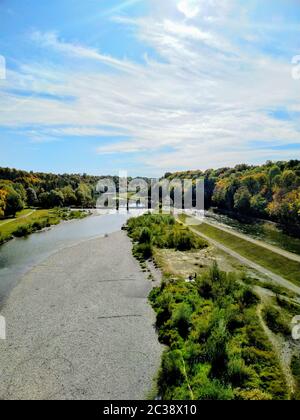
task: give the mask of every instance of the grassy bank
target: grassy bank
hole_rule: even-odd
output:
[[[292,260],[273,252],[272,251],[231,234],[210,225],[204,223],[194,227],[194,229],[229,248],[244,257],[266,268],[299,286],[300,284],[300,263]]]
[[[24,218],[31,214],[34,210],[29,208],[16,213],[16,214],[15,218],[9,218],[0,220],[0,229],[1,227],[1,226],[6,224],[14,222],[15,220],[16,219],[24,217]]]
[[[161,343],[168,346],[164,353],[158,377],[158,390],[164,400],[273,400],[288,398],[285,380],[275,353],[263,331],[257,313],[258,297],[248,288],[240,284],[238,276],[221,272],[215,265],[207,274],[198,277],[194,283],[187,283],[181,280],[163,282],[162,287],[152,290],[150,300],[157,314],[157,326]]]
[[[71,211],[64,209],[36,210],[26,209],[19,213],[15,219],[8,219],[3,221],[0,225],[0,244],[1,244],[15,237],[23,237],[51,226],[59,224],[63,220],[80,219],[86,217],[87,214],[81,211]]]
[[[244,284],[245,277],[235,273],[225,273],[214,264],[208,271],[197,275],[193,281],[188,281],[181,276],[170,276],[163,266],[163,280],[161,286],[152,290],[149,299],[157,315],[156,325],[160,342],[166,346],[157,380],[158,395],[164,400],[267,400],[288,399],[287,386],[279,360],[263,329],[258,313],[259,297],[253,292],[252,287]],[[150,258],[156,261],[156,257],[163,250],[174,250],[182,260],[194,254],[207,253],[206,244],[194,243],[195,237],[192,231],[178,225],[171,216],[155,215],[146,215],[139,218],[130,220],[128,224],[129,236],[134,240],[134,253],[140,260]],[[189,234],[188,246],[183,247],[173,240],[174,230],[178,236]],[[136,251],[146,242],[152,251],[144,255]],[[190,274],[194,276],[194,268]]]

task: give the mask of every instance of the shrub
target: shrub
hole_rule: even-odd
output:
[[[196,282],[196,286],[198,290],[198,292],[203,298],[208,299],[212,297],[213,284],[210,276],[206,274],[197,277]]]
[[[45,226],[41,221],[38,221],[34,222],[32,226],[33,230],[37,231],[42,230]]]
[[[292,302],[286,299],[285,299],[278,296],[276,297],[276,301],[279,306],[287,311],[294,316],[299,315],[300,311],[300,305]]]
[[[173,313],[172,318],[173,325],[177,328],[179,333],[181,337],[186,338],[189,332],[189,330],[191,323],[192,309],[189,305],[185,303],[182,303],[178,305],[177,306]]]
[[[139,243],[143,244],[144,243],[150,243],[151,241],[151,233],[150,229],[146,227],[142,229],[139,238]]]
[[[284,335],[289,336],[291,332],[289,326],[283,318],[280,311],[273,306],[269,306],[264,307],[263,314],[264,320],[271,331],[277,334],[280,333]]]
[[[231,387],[223,385],[220,381],[216,380],[211,380],[213,381],[207,381],[205,385],[198,389],[197,395],[197,399],[200,400],[215,401],[222,400],[220,401],[232,400],[234,397],[233,391]]]
[[[222,400],[231,399],[256,400],[283,399],[287,397],[286,384],[279,363],[257,315],[257,297],[248,288],[241,284],[241,280],[238,276],[221,272],[215,263],[210,271],[198,277],[195,283],[187,283],[183,280],[165,280],[160,288],[154,289],[150,295],[150,300],[157,315],[157,325],[160,342],[169,347],[164,354],[158,384],[159,392],[163,399],[170,400],[181,398],[190,399],[192,393],[194,398],[200,400]]]
[[[291,362],[291,370],[295,378],[295,385],[296,385],[295,389],[295,393],[293,397],[294,399],[299,400],[300,400],[300,358],[298,354],[297,355],[293,355]]]
[[[213,328],[208,339],[206,346],[207,350],[206,351],[207,357],[212,365],[212,369],[214,376],[222,376],[227,362],[227,342],[229,337],[225,322],[222,318],[220,318],[217,325]]]
[[[210,378],[210,372],[211,368],[209,364],[203,364],[199,369],[194,379],[191,384],[191,388],[192,388],[195,399],[200,400],[230,400],[234,399],[234,395],[232,387],[223,383],[219,380]]]
[[[175,218],[169,215],[158,215],[148,214],[137,218],[130,219],[127,223],[127,228],[129,236],[136,242],[140,244],[149,243],[159,248],[175,249],[181,251],[187,251],[193,249],[200,249],[207,246],[206,242],[186,228],[182,228],[182,226],[176,223]]]
[[[166,385],[172,386],[178,384],[183,380],[182,367],[182,357],[181,352],[177,350],[171,351],[168,350],[163,353],[161,369],[159,373],[159,377],[158,381],[163,389]]]
[[[269,401],[273,399],[271,394],[269,394],[258,389],[254,389],[252,390],[238,390],[235,392],[235,396],[237,400],[254,401]]]
[[[143,243],[141,244],[136,244],[133,248],[133,254],[138,260],[143,261],[150,259],[152,257],[153,253],[151,244],[147,243]]]
[[[21,225],[23,226],[19,226],[13,233],[14,236],[17,237],[24,237],[29,235],[32,231],[32,229],[30,225]]]
[[[241,299],[242,304],[246,306],[247,307],[257,304],[259,301],[259,299],[257,295],[248,287],[246,287],[243,291]]]
[[[182,251],[186,251],[190,250],[195,247],[196,247],[196,244],[194,240],[193,242],[193,237],[191,233],[187,231],[178,231],[174,233],[174,248],[177,250]]]
[[[249,379],[250,375],[250,371],[249,370],[246,366],[245,361],[240,357],[234,357],[233,359],[229,360],[227,367],[228,374],[230,381],[235,387],[239,387],[243,386],[245,382]]]

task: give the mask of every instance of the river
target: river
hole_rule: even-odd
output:
[[[5,301],[0,314],[6,319],[6,340],[0,340],[0,400],[143,400],[151,390],[152,379],[159,368],[162,348],[157,339],[155,328],[155,314],[148,302],[148,296],[153,285],[132,254],[132,244],[126,233],[119,230],[127,218],[136,215],[136,211],[128,214],[93,216],[83,220],[65,223],[25,239],[12,241],[0,249],[1,259],[1,285]]]
[[[76,244],[79,242],[119,231],[128,218],[141,213],[141,210],[133,210],[129,213],[123,212],[113,215],[94,215],[81,220],[76,220],[65,222],[46,230],[33,234],[26,238],[15,239],[1,246],[0,247],[0,305],[12,289],[18,282],[19,278],[31,268],[45,259],[54,253],[65,248]]]

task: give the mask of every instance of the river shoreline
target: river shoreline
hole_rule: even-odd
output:
[[[95,214],[94,216],[82,218],[81,220],[75,219],[68,221],[64,221],[59,224],[35,233],[25,238],[16,238],[0,247],[0,304],[6,299],[12,289],[17,285],[20,278],[23,275],[47,258],[59,251],[87,240],[94,239],[119,231],[129,216],[121,215],[101,215]]]
[[[131,243],[124,232],[116,232],[107,237],[89,240],[61,251],[39,264],[23,277],[20,282],[12,291],[4,306],[2,313],[7,323],[7,341],[0,341],[0,399],[47,399],[103,399],[118,400],[143,399],[152,388],[152,380],[160,365],[161,348],[154,327],[155,315],[147,300],[152,285],[131,254]]]
[[[18,234],[14,233],[14,232],[5,238],[1,238],[1,224],[0,227],[0,251],[2,246],[13,240],[23,238],[27,238],[31,235],[37,233],[44,232],[54,227],[63,223],[71,222],[81,220],[92,215],[96,215],[90,210],[83,209],[81,210],[75,210],[71,209],[69,213],[76,212],[81,213],[81,216],[75,215],[70,218],[65,219],[58,213],[52,217],[52,221],[49,213],[48,220],[49,225],[42,226],[35,228],[30,231]],[[13,219],[8,221],[8,223],[18,222],[24,219],[26,227],[26,220],[28,216],[24,216],[17,219]],[[36,209],[30,214],[32,214],[38,210],[44,210],[42,209]],[[39,218],[34,223],[40,223]],[[33,225],[34,222],[30,221],[29,225]],[[55,221],[55,217],[57,218]]]

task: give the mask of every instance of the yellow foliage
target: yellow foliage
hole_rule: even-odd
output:
[[[272,396],[270,394],[263,392],[262,391],[258,389],[253,389],[255,390],[240,390],[234,393],[236,394],[237,399],[242,400],[260,401],[267,400],[272,400]]]

